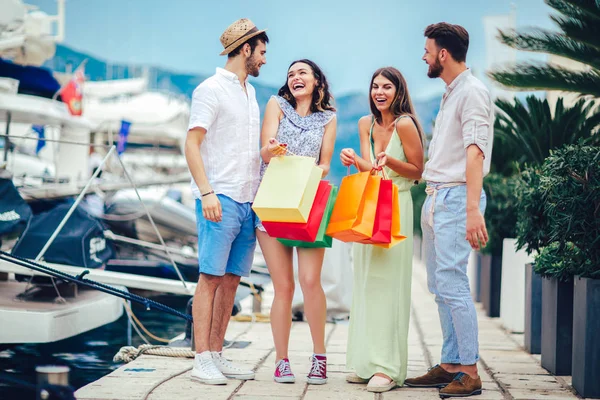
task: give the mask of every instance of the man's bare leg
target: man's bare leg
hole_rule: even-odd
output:
[[[197,355],[210,350],[210,337],[211,327],[214,323],[213,318],[214,301],[217,290],[223,280],[223,277],[209,275],[201,273],[198,282],[194,296],[192,309],[193,321],[193,331],[196,351]]]
[[[236,292],[240,278],[238,275],[226,274],[216,292],[213,309],[213,321],[210,334],[210,350],[212,353],[213,361],[217,367],[226,377],[236,379],[249,380],[255,378],[255,372],[242,366],[236,365],[222,356],[220,353],[223,348],[223,344],[228,324],[230,319]]]
[[[221,352],[228,324],[230,319],[233,306],[238,285],[240,281],[240,276],[230,274],[226,274],[223,278],[221,283],[217,289],[215,295],[212,316],[212,326],[210,332],[210,344],[209,342],[210,351],[217,352]]]

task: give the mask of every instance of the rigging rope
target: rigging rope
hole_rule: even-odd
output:
[[[83,277],[90,271],[84,270],[79,276],[74,276],[52,268],[15,255],[0,251],[0,259],[24,267],[50,275],[53,277],[60,278],[70,282],[74,282],[112,295],[144,305],[147,310],[153,309],[165,312],[192,322],[194,318],[189,314],[183,313],[165,305],[144,297],[118,289]]]

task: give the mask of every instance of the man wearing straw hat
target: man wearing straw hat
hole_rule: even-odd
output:
[[[260,69],[266,62],[266,45],[269,40],[264,30],[260,30],[248,19],[239,19],[229,26],[219,39],[224,49],[220,54],[228,57],[224,68],[217,68],[215,74],[200,84],[193,93],[189,124],[184,153],[192,176],[192,191],[196,199],[196,210],[198,233],[198,254],[200,275],[193,302],[194,336],[196,350],[192,378],[206,384],[227,384],[227,378],[254,379],[254,372],[237,366],[222,356],[222,347],[240,277],[249,275],[256,243],[255,230],[256,219],[251,204],[258,188],[260,178],[259,143],[259,109],[254,88],[248,81],[249,74],[257,78]]]

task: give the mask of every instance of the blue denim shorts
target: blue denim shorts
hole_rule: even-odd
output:
[[[217,276],[222,276],[227,273],[245,277],[249,276],[252,265],[256,243],[256,236],[255,232],[256,216],[251,207],[252,203],[239,203],[224,195],[218,194],[217,196],[221,204],[222,212],[222,221],[218,223],[206,220],[203,216],[201,200],[196,199],[196,212],[198,236],[198,251],[199,273]]]

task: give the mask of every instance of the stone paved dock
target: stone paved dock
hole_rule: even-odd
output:
[[[348,329],[348,323],[327,324],[328,384],[319,386],[306,384],[306,374],[310,366],[311,342],[308,325],[303,322],[294,322],[291,333],[290,358],[297,380],[295,384],[278,384],[272,381],[275,355],[269,323],[231,322],[226,339],[250,341],[250,345],[244,349],[226,349],[225,356],[256,371],[256,379],[252,381],[230,380],[226,386],[207,386],[189,380],[192,360],[145,355],[77,391],[76,395],[78,400],[132,399],[176,399],[245,400],[271,398],[290,399],[367,399],[371,400],[406,399],[438,399],[438,389],[416,389],[404,387],[382,394],[367,393],[365,385],[346,384],[345,354]],[[483,382],[484,392],[473,399],[559,399],[578,398],[572,391],[569,377],[555,377],[541,367],[539,357],[528,354],[522,348],[522,335],[508,334],[497,319],[487,318],[483,311],[479,309],[480,347],[481,358],[479,369]],[[415,260],[412,291],[413,300],[409,339],[408,377],[424,374],[430,366],[438,362],[442,340],[436,305],[426,286],[425,268],[420,261]],[[273,292],[268,290],[263,299],[263,311],[268,312]]]

